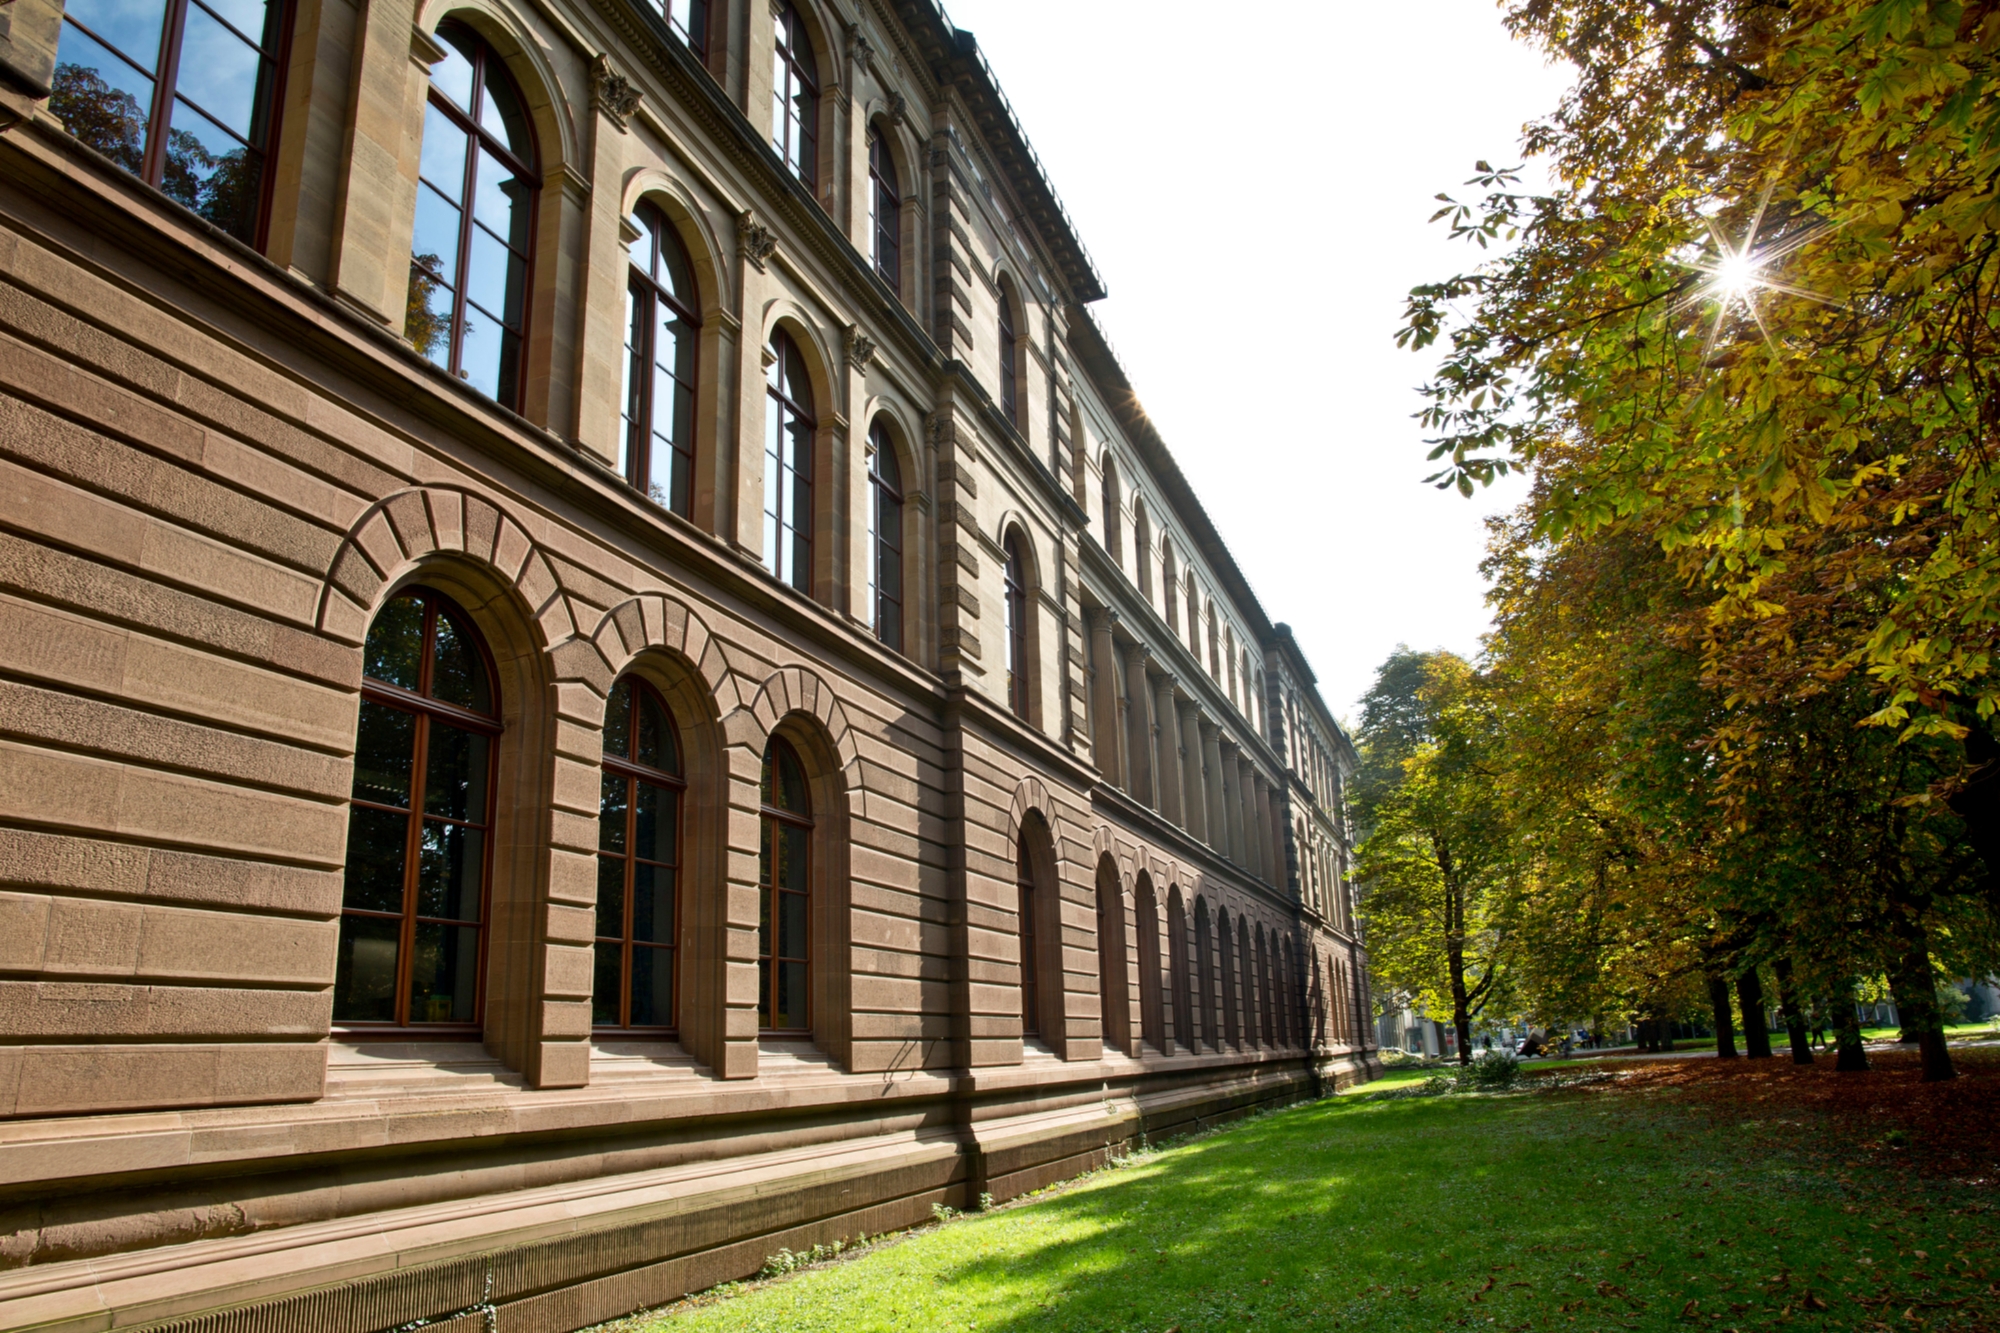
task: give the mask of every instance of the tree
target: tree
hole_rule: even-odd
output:
[[[1401,339],[1419,347],[1444,338],[1448,353],[1426,392],[1438,482],[1465,491],[1512,467],[1531,466],[1548,482],[1538,535],[1641,528],[1701,597],[1704,670],[1732,703],[1793,701],[1855,676],[1867,683],[1868,722],[1961,743],[1933,792],[1963,815],[1984,859],[1985,892],[2000,905],[2000,742],[1995,739],[2000,561],[2000,322],[1992,318],[2000,269],[2000,10],[1951,0],[1645,0],[1518,0],[1506,10],[1511,30],[1577,67],[1578,83],[1553,115],[1529,128],[1524,147],[1546,158],[1556,186],[1531,198],[1511,172],[1480,165],[1478,199],[1439,210],[1457,236],[1519,243],[1475,269],[1413,291]]]
[[[1384,664],[1364,704],[1361,781],[1357,783],[1357,816],[1365,835],[1357,851],[1358,908],[1369,939],[1372,966],[1386,991],[1403,991],[1421,999],[1431,1013],[1451,1013],[1461,1062],[1471,1060],[1472,1021],[1505,986],[1507,944],[1506,901],[1511,859],[1491,760],[1496,740],[1493,713],[1471,666],[1450,653],[1416,654],[1401,648]]]

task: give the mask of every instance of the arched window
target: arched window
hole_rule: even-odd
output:
[[[1228,691],[1230,699],[1235,700],[1234,666],[1233,661],[1233,629],[1224,626],[1218,636],[1218,618],[1215,606],[1212,602],[1207,607],[1209,650],[1208,666],[1212,679],[1218,679],[1222,676],[1221,660],[1231,661]]]
[[[803,358],[792,338],[780,329],[771,339],[771,361],[767,374],[767,404],[765,473],[764,556],[767,569],[783,582],[810,594],[812,585],[814,407],[812,390]]]
[[[496,52],[468,29],[449,22],[437,30],[448,54],[433,67],[422,144],[405,333],[421,353],[505,406],[518,406],[538,174],[535,145],[524,103]]]
[[[900,257],[901,197],[897,174],[885,134],[879,125],[870,127],[868,143],[870,183],[869,202],[873,267],[894,293],[900,294]]]
[[[1233,1045],[1241,1043],[1241,1031],[1238,1013],[1235,949],[1226,911],[1219,909],[1217,916],[1217,936],[1219,945],[1220,965],[1221,1005],[1225,1039]]]
[[[1201,598],[1194,567],[1191,563],[1186,566],[1187,633],[1190,651],[1198,665],[1201,659],[1201,644],[1202,640],[1200,618]]]
[[[1142,871],[1136,890],[1136,928],[1140,982],[1142,1039],[1158,1049],[1164,1049],[1164,1025],[1160,1002],[1162,980],[1159,953],[1159,935],[1160,925],[1157,900],[1148,877]]]
[[[1027,579],[1020,535],[1017,531],[1009,531],[1004,543],[1005,562],[1003,578],[1008,706],[1016,715],[1024,720],[1029,717],[1029,656]]]
[[[374,619],[365,642],[333,1011],[336,1025],[458,1028],[470,1035],[479,1023],[499,711],[487,652],[464,613],[441,593],[413,587],[393,597]]]
[[[1022,428],[1020,413],[1017,372],[1017,339],[1012,295],[1007,285],[1002,285],[998,301],[998,333],[997,350],[999,369],[1000,405],[1005,418],[1018,429]]]
[[[869,604],[873,606],[874,626],[879,641],[898,652],[903,650],[903,491],[895,448],[885,425],[878,420],[869,434],[870,526]]]
[[[786,2],[775,16],[773,84],[773,145],[789,170],[810,189],[816,187],[819,83],[810,37],[804,22],[794,5]]]
[[[707,51],[709,0],[651,0],[652,7],[661,13],[671,30],[699,57],[705,60]]]
[[[1241,679],[1244,691],[1242,706],[1246,717],[1254,719],[1250,691],[1250,658],[1246,648],[1240,654],[1241,670]],[[1232,657],[1232,673],[1236,670],[1236,658]],[[1236,687],[1232,680],[1232,696]]]
[[[673,1028],[676,1024],[678,869],[684,860],[680,836],[681,797],[684,787],[675,728],[665,703],[651,686],[629,676],[618,683],[608,703],[604,730],[592,1022],[603,1028]]]
[[[1039,994],[1039,951],[1035,905],[1035,881],[1025,829],[1017,850],[1017,913],[1020,959],[1021,1022],[1024,1037],[1040,1037],[1041,998]]]
[[[1193,1037],[1189,977],[1186,913],[1178,887],[1170,890],[1168,905],[1168,965],[1174,1040],[1184,1050],[1192,1047]]]
[[[781,738],[772,738],[764,755],[761,785],[759,969],[759,1024],[764,1030],[803,1031],[810,1029],[810,851],[812,820],[803,767],[791,746]]]
[[[1178,635],[1178,587],[1174,554],[1170,538],[1163,534],[1161,541],[1161,555],[1163,614],[1170,632]]]
[[[1269,951],[1261,925],[1256,936],[1256,957],[1259,1022],[1259,1032],[1265,1045],[1275,1045],[1275,1019]]]
[[[624,413],[619,470],[639,491],[682,516],[690,516],[694,463],[695,380],[699,337],[699,300],[690,265],[676,231],[656,205],[643,201],[634,215],[640,234],[630,247]]]
[[[1103,545],[1114,562],[1122,562],[1122,508],[1119,483],[1115,462],[1107,450],[1103,458],[1102,477]]]
[[[1237,932],[1237,1005],[1242,1020],[1241,1039],[1243,1045],[1254,1045],[1256,1041],[1257,1021],[1257,1001],[1254,978],[1254,954],[1249,922],[1239,914]]]
[[[1126,979],[1123,905],[1116,865],[1107,854],[1100,862],[1096,887],[1096,929],[1103,1036],[1106,1045],[1130,1047],[1128,983]]]
[[[1135,495],[1134,503],[1135,523],[1135,565],[1138,575],[1137,581],[1141,595],[1149,599],[1152,593],[1151,546],[1151,528],[1148,514],[1142,498]]]
[[[266,208],[266,159],[274,134],[281,79],[278,56],[288,6],[280,0],[219,0],[211,6],[195,0],[73,0],[64,7],[49,109],[81,141],[239,240],[255,245]]]
[[[1212,1049],[1217,1045],[1218,1029],[1214,985],[1214,957],[1210,923],[1205,899],[1197,897],[1195,904],[1195,953],[1197,1006],[1201,1039]]]

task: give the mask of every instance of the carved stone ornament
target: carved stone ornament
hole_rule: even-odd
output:
[[[770,229],[758,222],[750,211],[746,210],[738,215],[738,232],[740,245],[745,256],[760,272],[765,270],[765,263],[777,247],[777,239]]]
[[[877,344],[860,330],[859,326],[850,324],[846,329],[846,348],[851,366],[858,371],[865,371],[871,362],[877,349]]]
[[[867,67],[874,55],[874,48],[866,38],[860,27],[857,25],[849,30],[849,56],[857,67]]]
[[[614,69],[607,55],[601,54],[592,62],[591,77],[595,105],[609,117],[621,133],[627,132],[627,119],[636,112],[642,100],[642,93],[625,76]]]
[[[908,108],[907,98],[900,92],[890,94],[887,105],[887,113],[892,123],[899,125],[903,124],[906,120]]]

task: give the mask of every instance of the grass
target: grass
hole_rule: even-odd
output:
[[[1268,1115],[1134,1159],[1035,1202],[953,1220],[848,1259],[620,1322],[615,1328],[666,1333],[754,1330],[922,1333],[948,1329],[1211,1333],[1219,1330],[1654,1329],[1988,1329],[2000,1327],[2000,1230],[1993,1226],[1992,1138],[1968,1146],[1954,1126],[1994,1123],[2000,1063],[1982,1055],[1960,1061],[1975,1077],[1920,1093],[1913,1062],[1877,1061],[1877,1073],[1855,1076],[1773,1062],[1653,1062],[1610,1083],[1558,1091],[1397,1099],[1334,1098]],[[1927,1141],[1951,1137],[1953,1156],[1927,1157]],[[1932,1118],[1895,1119],[1913,1106]]]

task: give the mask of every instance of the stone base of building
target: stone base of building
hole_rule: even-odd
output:
[[[444,1333],[564,1333],[756,1273],[776,1251],[900,1229],[931,1219],[934,1206],[973,1209],[984,1194],[1000,1202],[1086,1172],[1141,1143],[1156,1142],[1370,1079],[1380,1071],[1372,1051],[1334,1053],[1242,1052],[1134,1060],[1117,1055],[1079,1068],[1048,1059],[951,1078],[927,1110],[883,1086],[882,1127],[855,1115],[858,1089],[848,1086],[837,1128],[809,1098],[774,1096],[764,1110],[701,1126],[710,1143],[683,1164],[630,1172],[579,1173],[566,1183],[476,1194],[146,1248],[117,1247],[149,1243],[131,1215],[102,1210],[94,1239],[73,1225],[66,1243],[89,1256],[34,1264],[0,1274],[0,1328],[63,1333],[137,1328],[147,1333],[377,1333],[418,1322]],[[210,1199],[235,1188],[267,1198],[284,1190],[280,1175],[206,1182]],[[610,1165],[621,1155],[617,1141],[594,1137],[575,1148]],[[466,1147],[462,1141],[429,1156],[426,1179]],[[548,1160],[548,1144],[522,1144],[522,1157]]]

